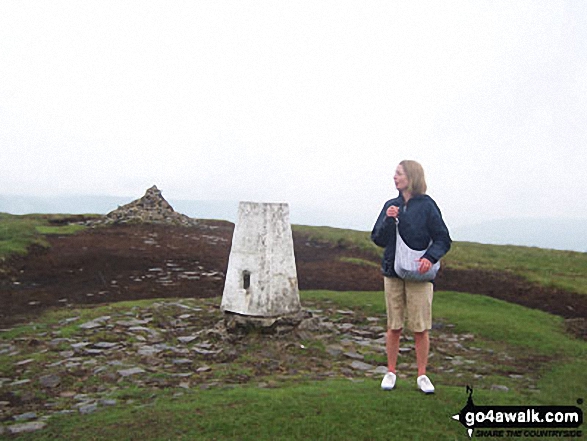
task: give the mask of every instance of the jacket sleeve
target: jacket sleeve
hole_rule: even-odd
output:
[[[452,241],[447,227],[443,220],[441,213],[437,205],[434,203],[431,208],[428,218],[427,225],[428,230],[431,237],[432,243],[422,258],[428,259],[433,264],[437,262],[450,250]]]
[[[387,216],[386,212],[389,205],[389,202],[384,205],[375,224],[371,234],[371,239],[377,246],[382,247],[386,247],[390,240],[391,235],[395,233],[395,224],[392,219]]]

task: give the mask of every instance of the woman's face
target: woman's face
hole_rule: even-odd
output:
[[[407,175],[405,173],[402,165],[398,165],[394,177],[394,182],[397,190],[401,192],[405,191],[408,188],[409,182]]]

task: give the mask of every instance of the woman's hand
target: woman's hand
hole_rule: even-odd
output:
[[[386,213],[388,217],[397,218],[397,217],[399,213],[399,207],[391,205],[387,210]]]
[[[432,266],[432,264],[429,260],[425,258],[423,258],[416,260],[420,263],[418,269],[419,273],[423,274],[430,270]]]

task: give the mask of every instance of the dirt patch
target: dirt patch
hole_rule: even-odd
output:
[[[0,324],[12,323],[22,314],[36,313],[47,307],[154,298],[185,297],[203,298],[220,296],[222,292],[234,225],[223,221],[200,221],[198,225],[189,227],[148,224],[120,225],[91,228],[75,235],[49,236],[50,249],[34,247],[28,255],[10,259],[0,265]],[[302,234],[294,232],[294,246],[300,290],[321,289],[345,291],[382,291],[382,279],[377,265],[357,265],[357,259],[378,263],[370,254],[336,245],[312,241]],[[569,318],[583,318],[587,316],[587,296],[534,285],[511,274],[482,271],[459,271],[444,267],[440,273],[436,283],[437,289],[483,294]]]
[[[537,309],[567,318],[578,318],[587,316],[587,296],[574,293],[555,288],[543,287],[529,282],[518,276],[502,272],[494,272],[475,270],[456,270],[446,267],[437,279],[437,289],[482,294],[531,308]]]

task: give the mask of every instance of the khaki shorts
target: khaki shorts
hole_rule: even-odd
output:
[[[407,328],[413,332],[422,332],[432,328],[432,312],[433,284],[430,282],[423,282],[407,281],[397,278],[384,277],[384,284],[387,314],[387,323],[388,329],[396,330],[402,329],[407,317]]]

